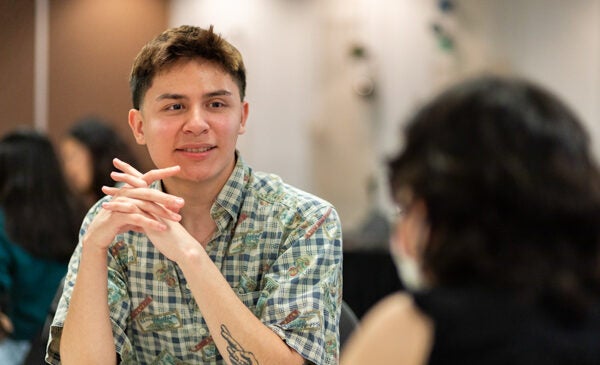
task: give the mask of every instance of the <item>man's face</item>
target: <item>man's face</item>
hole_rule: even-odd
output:
[[[199,182],[219,181],[224,183],[229,176],[235,163],[234,154],[238,135],[244,133],[246,120],[248,113],[248,104],[241,101],[238,87],[231,77],[216,64],[202,60],[182,60],[155,76],[151,86],[144,96],[140,110],[130,110],[129,122],[138,143],[147,145],[150,156],[157,167],[162,168],[175,165],[181,165],[179,178]]]

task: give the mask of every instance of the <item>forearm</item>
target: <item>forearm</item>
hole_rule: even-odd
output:
[[[107,286],[107,251],[83,244],[80,264],[77,276],[65,321],[60,344],[61,362],[66,365],[71,364],[116,364],[116,354],[109,314]]]
[[[296,351],[287,346],[281,338],[265,325],[241,302],[228,283],[206,253],[200,252],[186,258],[186,262],[180,264],[193,294],[210,330],[215,344],[226,361],[230,364],[237,364],[235,358],[243,358],[246,364],[303,364],[304,360]]]

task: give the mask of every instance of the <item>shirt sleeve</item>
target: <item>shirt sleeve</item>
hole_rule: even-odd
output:
[[[285,341],[287,345],[294,349],[306,359],[316,364],[337,364],[339,355],[339,323],[342,295],[342,250],[341,225],[336,211],[330,206],[319,206],[318,210],[312,214],[292,232],[282,246],[282,252],[266,274],[262,291],[258,299],[256,310],[259,318]]]
[[[125,362],[131,360],[135,362],[135,353],[132,349],[132,344],[126,333],[126,326],[128,319],[130,310],[130,302],[122,270],[118,261],[113,255],[114,249],[109,249],[107,254],[108,256],[108,302],[110,309],[110,317],[112,324],[113,335],[117,352]],[[50,328],[49,339],[47,348],[46,361],[51,364],[60,364],[60,340],[65,318],[68,311],[71,297],[76,279],[81,256],[82,245],[81,240],[86,231],[87,227],[97,212],[93,207],[84,220],[80,233],[80,237],[79,242],[71,258],[65,280],[62,294],[58,304],[57,309]],[[115,242],[120,242],[117,235]]]

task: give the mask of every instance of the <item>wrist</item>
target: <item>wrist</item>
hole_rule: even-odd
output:
[[[107,253],[107,247],[100,246],[95,244],[93,239],[92,238],[92,237],[86,235],[82,239],[82,255],[88,256],[89,255],[106,257]]]
[[[178,265],[185,271],[189,267],[195,267],[202,266],[206,260],[210,260],[209,256],[203,248],[199,245],[195,247],[186,250],[178,262]]]

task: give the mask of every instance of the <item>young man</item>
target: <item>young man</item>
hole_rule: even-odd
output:
[[[47,359],[53,364],[301,364],[335,364],[338,356],[338,326],[341,298],[341,227],[336,211],[329,203],[285,184],[276,176],[252,171],[236,150],[237,137],[245,131],[249,105],[245,100],[245,71],[241,56],[235,48],[210,29],[182,26],[164,32],[145,46],[135,60],[130,81],[134,108],[129,113],[129,124],[138,143],[145,144],[157,169],[143,174],[118,159],[114,164],[123,173],[113,173],[113,178],[126,184],[121,188],[104,188],[109,197],[102,199],[91,209],[82,226],[79,245],[72,258],[63,293],[51,330]]]

